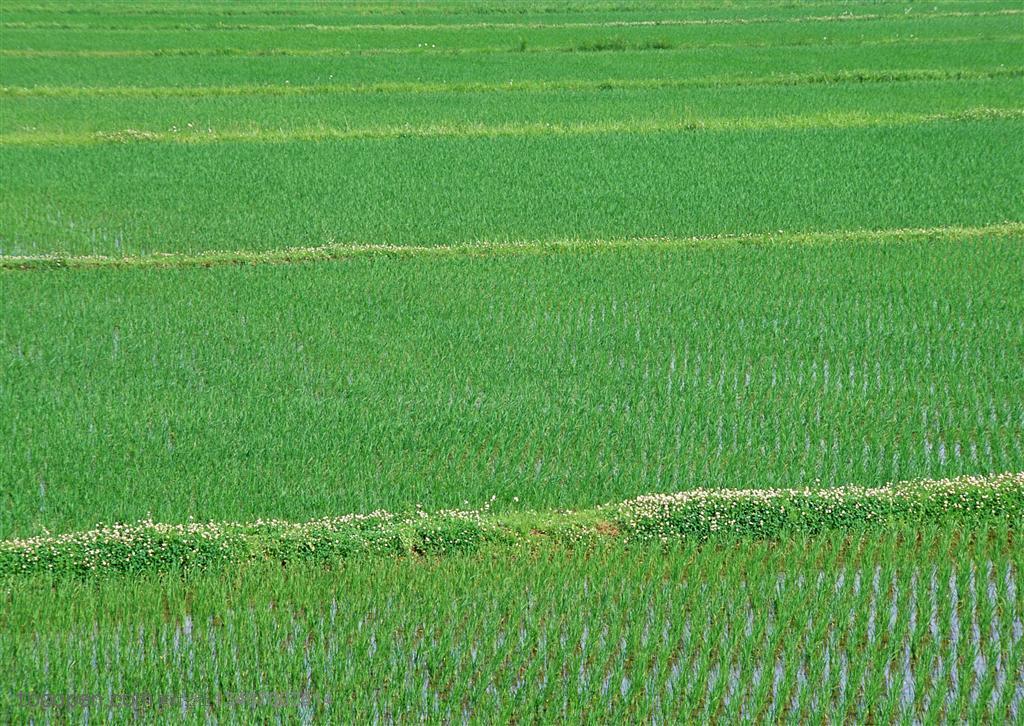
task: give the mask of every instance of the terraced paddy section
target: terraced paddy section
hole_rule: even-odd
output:
[[[708,133],[680,131],[581,133],[427,137],[185,145],[174,143],[42,147],[2,146],[6,188],[0,203],[2,254],[128,254],[234,249],[260,250],[334,243],[416,245],[455,244],[482,241],[680,237],[735,233],[983,225],[1024,219],[1024,199],[1016,182],[1024,162],[1024,150],[1017,142],[1024,120],[995,116],[865,128],[730,129]]]
[[[1009,2],[1002,9],[897,15],[867,23],[840,22],[836,16],[804,16],[797,22],[694,25],[637,21],[604,27],[601,22],[525,26],[516,31],[473,24],[471,17],[454,26],[393,25],[379,28],[360,26],[290,26],[284,21],[276,27],[216,25],[178,30],[165,26],[105,30],[83,26],[35,28],[8,22],[5,28],[2,81],[4,95],[141,96],[176,89],[177,95],[200,97],[225,88],[246,94],[350,92],[352,87],[402,85],[425,93],[436,89],[517,90],[550,83],[581,89],[633,82],[726,86],[765,77],[836,76],[848,71],[868,76],[917,72],[982,73],[1021,67],[1019,9]]]
[[[98,522],[217,520],[314,519],[330,512],[456,508],[498,497],[499,508],[577,509],[647,493],[706,488],[822,487],[1024,470],[1024,306],[1024,248],[1018,235],[923,234],[885,239],[725,240],[712,244],[566,249],[531,254],[380,254],[306,264],[160,269],[5,272],[0,304],[2,359],[0,478],[10,483],[0,515],[0,530],[8,537],[91,528]]]
[[[947,116],[988,108],[1008,113],[1020,109],[1024,80],[1018,71],[999,70],[988,72],[913,72],[872,76],[868,74],[765,76],[711,91],[708,87],[632,82],[598,88],[581,84],[567,90],[549,86],[521,92],[507,92],[508,86],[488,92],[461,92],[450,85],[431,92],[410,90],[337,94],[328,86],[275,93],[221,95],[191,95],[170,89],[121,89],[106,96],[0,91],[4,112],[0,121],[0,145],[95,143],[104,141],[161,140],[197,141],[299,139],[313,135],[373,135],[458,134],[461,129],[533,128],[535,133],[578,125],[592,126],[672,127],[712,130],[729,122],[767,130],[779,124],[827,127],[845,119],[883,125],[894,117]],[[512,88],[528,89],[521,81]]]
[[[666,550],[609,546],[524,552],[515,558],[485,552],[436,560],[353,561],[335,569],[257,566],[193,578],[144,576],[90,582],[36,578],[0,580],[0,662],[7,666],[3,706],[16,719],[80,720],[85,712],[109,718],[345,720],[532,721],[641,720],[661,723],[713,719],[784,720],[1010,722],[1019,720],[1024,703],[1024,603],[1021,596],[1021,549],[1013,528],[949,526],[760,542],[677,545]]]

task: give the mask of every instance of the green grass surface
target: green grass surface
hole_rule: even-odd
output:
[[[11,535],[89,527],[100,521],[133,521],[151,512],[156,520],[302,518],[386,508],[478,505],[493,495],[534,507],[578,507],[653,491],[714,487],[872,485],[903,478],[1024,469],[1022,295],[1024,262],[1020,237],[953,240],[925,236],[907,241],[794,244],[728,242],[701,247],[567,251],[477,258],[465,255],[364,258],[307,265],[212,269],[5,273],[2,301],[3,387],[0,475],[9,484],[0,522]]]
[[[451,30],[423,28],[370,32],[345,32],[338,26],[312,33],[303,28],[286,28],[155,30],[131,29],[56,34],[52,31],[7,26],[8,43],[0,51],[0,57],[99,58],[167,56],[244,57],[286,56],[343,58],[352,55],[392,55],[413,54],[421,57],[483,54],[578,53],[616,53],[625,51],[686,52],[701,49],[749,48],[856,47],[974,43],[981,39],[1008,40],[1019,36],[1021,28],[1014,26],[1012,15],[984,14],[973,17],[902,18],[866,24],[845,23],[807,18],[802,22],[771,28],[772,38],[765,39],[765,25],[628,25],[615,25],[575,27],[471,28],[457,26]]]
[[[81,720],[85,704],[102,718],[228,719],[454,721],[727,720],[839,720],[889,722],[904,719],[1011,722],[1020,716],[1024,652],[1021,634],[1021,554],[1015,530],[1004,528],[927,527],[865,536],[807,537],[784,543],[737,543],[625,551],[618,547],[536,553],[456,556],[440,561],[355,561],[335,570],[257,566],[191,579],[146,576],[85,583],[34,578],[0,580],[0,661],[19,665],[6,673],[3,704],[13,719]],[[91,699],[66,704],[68,693]]]

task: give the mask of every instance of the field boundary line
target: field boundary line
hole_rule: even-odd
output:
[[[999,108],[981,107],[946,113],[885,113],[879,114],[848,112],[784,116],[634,121],[615,121],[555,123],[539,122],[492,124],[472,124],[460,123],[349,128],[324,126],[288,129],[229,129],[223,130],[187,128],[162,131],[131,129],[89,132],[31,131],[0,134],[0,146],[74,146],[117,143],[158,143],[201,144],[231,142],[279,143],[416,138],[482,138],[624,134],[644,134],[746,131],[784,131],[788,130],[880,128],[963,121],[1024,120],[1024,108]]]
[[[287,9],[271,2],[249,3],[246,9],[199,6],[189,3],[158,3],[134,2],[128,7],[122,7],[115,1],[98,2],[84,7],[51,6],[45,3],[24,3],[8,0],[9,11],[23,13],[58,13],[62,16],[102,16],[114,7],[119,15],[135,17],[155,17],[187,13],[206,16],[272,15],[284,17],[325,11],[322,1],[308,0],[288,3]],[[561,13],[568,15],[593,12],[610,13],[635,13],[650,9],[662,9],[664,5],[656,0],[648,0],[636,10],[608,0],[589,3],[584,11],[575,6],[568,6]],[[507,7],[499,5],[480,10],[453,10],[450,4],[425,2],[416,4],[424,14],[442,17],[459,17],[465,15],[509,15]],[[403,17],[403,13],[396,11],[393,3],[370,4],[343,10],[344,17]],[[746,0],[743,7],[767,10],[791,8],[793,4],[784,0]],[[721,10],[721,5],[713,0],[687,0],[684,11]],[[873,5],[901,10],[906,4],[898,0],[874,0]],[[802,5],[809,8],[835,6],[834,0],[803,0]],[[542,13],[545,5],[539,4],[533,14]],[[467,7],[472,8],[473,4],[468,2]]]
[[[201,57],[234,57],[257,58],[292,57],[308,58],[333,57],[370,57],[382,55],[421,55],[436,56],[472,54],[487,55],[492,54],[625,53],[654,52],[668,54],[702,50],[754,49],[849,48],[942,44],[952,45],[983,42],[1023,42],[1024,36],[1011,33],[1003,35],[965,36],[858,39],[811,39],[774,43],[756,40],[729,42],[674,42],[663,40],[653,40],[636,43],[609,41],[588,45],[541,46],[522,48],[515,46],[438,47],[356,48],[326,47],[309,49],[282,47],[260,49],[211,47],[139,49],[90,49],[74,50],[0,49],[0,58],[95,59]]]
[[[365,84],[251,84],[206,86],[0,86],[0,98],[10,99],[36,97],[79,98],[173,98],[259,96],[296,96],[344,94],[422,93],[427,94],[460,93],[589,91],[680,89],[690,88],[761,87],[839,84],[982,80],[1024,77],[1024,66],[978,70],[911,69],[878,71],[874,70],[851,70],[821,73],[793,73],[764,76],[711,76],[687,78],[525,80],[502,82],[440,82],[394,81]]]
[[[937,523],[1014,522],[1024,518],[1024,473],[1006,473],[935,480],[916,479],[877,487],[849,486],[795,489],[696,489],[674,493],[650,494],[579,510],[531,511],[492,514],[489,504],[477,509],[422,510],[329,516],[305,522],[269,520],[165,524],[148,519],[132,524],[99,525],[93,530],[0,540],[0,578],[38,573],[79,576],[231,566],[253,561],[333,563],[351,556],[409,556],[442,555],[470,551],[490,545],[510,548],[560,543],[573,545],[605,540],[642,545],[661,545],[675,541],[707,541],[724,537],[771,538],[826,531]]]
[[[1012,17],[1024,14],[1024,9],[1004,8],[999,10],[967,11],[946,11],[918,13],[849,13],[784,17],[763,16],[747,18],[679,18],[675,19],[588,21],[554,23],[532,22],[412,23],[370,23],[348,24],[289,23],[278,24],[264,23],[215,23],[211,24],[173,23],[144,25],[69,23],[50,21],[17,21],[0,23],[0,30],[55,30],[80,31],[155,32],[179,30],[200,31],[260,31],[299,30],[329,32],[350,32],[404,30],[422,31],[581,29],[654,27],[705,26],[784,25],[820,22],[855,22],[897,20],[924,20],[950,18]]]
[[[476,257],[626,250],[668,250],[726,245],[802,245],[853,242],[889,243],[923,241],[974,241],[1024,237],[1024,222],[1007,221],[1001,223],[976,226],[945,226],[939,227],[790,232],[786,231],[682,237],[644,237],[603,240],[564,239],[543,241],[495,242],[484,241],[437,246],[384,244],[330,243],[318,246],[292,247],[261,251],[211,251],[195,253],[155,253],[133,256],[73,255],[0,255],[0,271],[115,269],[171,269],[292,264],[365,258]]]

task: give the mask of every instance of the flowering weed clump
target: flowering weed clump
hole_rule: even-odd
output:
[[[135,573],[147,570],[200,569],[249,561],[327,563],[361,555],[441,555],[471,551],[487,545],[511,546],[552,541],[571,544],[610,538],[632,543],[702,540],[724,535],[766,538],[829,530],[902,523],[1006,521],[1024,521],[1024,473],[1007,473],[986,477],[969,476],[939,481],[910,481],[873,489],[852,486],[827,489],[697,490],[673,494],[654,494],[587,510],[493,514],[489,508],[396,514],[384,511],[324,518],[302,523],[273,520],[172,524],[145,521],[129,525],[109,525],[87,531],[0,541],[0,575],[39,574]]]
[[[487,508],[469,511],[449,510],[429,514],[420,510],[404,516],[382,511],[325,518],[299,523],[276,520],[174,524],[157,523],[149,519],[133,524],[115,524],[86,531],[0,542],[0,574],[39,572],[69,573],[110,572],[132,573],[150,569],[199,568],[256,560],[280,561],[283,565],[297,561],[326,562],[362,554],[393,555],[455,552],[473,548],[484,542],[504,539],[498,523],[486,520]]]
[[[674,494],[642,496],[619,505],[616,519],[630,539],[666,541],[680,537],[705,539],[720,533],[765,537],[794,532],[809,533],[898,521],[927,522],[955,519],[966,521],[995,517],[1024,522],[1024,473],[1006,473],[988,477],[966,476],[947,480],[903,482],[880,488],[847,487],[824,489],[713,490],[700,489]]]

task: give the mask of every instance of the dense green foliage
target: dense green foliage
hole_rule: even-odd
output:
[[[0,722],[448,723],[1024,723],[1024,605],[1019,527],[1024,513],[1024,8],[1011,0],[350,0],[4,0],[0,5]]]
[[[454,133],[461,127],[495,128],[503,125],[632,123],[638,125],[690,121],[695,124],[736,119],[767,125],[778,119],[799,119],[824,126],[823,118],[851,116],[884,120],[890,114],[947,114],[978,109],[1018,109],[1024,83],[1019,76],[989,74],[976,79],[932,77],[880,84],[859,82],[741,85],[718,88],[711,94],[707,88],[645,88],[542,90],[526,93],[405,92],[350,94],[342,102],[332,93],[218,96],[78,97],[43,95],[6,98],[0,124],[0,143],[50,143],[91,133],[93,142],[109,138],[130,139],[128,131],[166,134],[170,139],[199,140],[232,132],[250,132],[268,139],[321,129],[371,132],[377,129],[437,129]]]
[[[1024,250],[1018,237],[967,242],[931,240],[808,244],[726,242],[697,246],[568,250],[539,254],[370,257],[318,264],[205,269],[6,273],[0,307],[3,375],[0,428],[0,478],[10,485],[0,515],[0,529],[14,535],[88,528],[99,522],[214,520],[305,519],[378,509],[475,507],[497,494],[501,505],[579,508],[642,494],[705,487],[757,488],[880,484],[899,479],[1024,470],[1024,295]]]
[[[624,550],[619,547],[453,556],[440,561],[356,560],[336,569],[256,566],[192,578],[137,576],[85,583],[36,577],[0,581],[0,662],[18,664],[5,674],[4,706],[14,721],[48,717],[58,721],[80,721],[87,705],[92,719],[164,718],[168,720],[297,721],[577,722],[814,721],[857,722],[1014,722],[1021,717],[1024,656],[1021,548],[1012,528],[924,527],[863,535],[806,537],[783,543],[724,542],[718,546]]]
[[[783,230],[886,228],[995,223],[1024,217],[1017,172],[1024,166],[1024,146],[1016,143],[1024,121],[999,119],[937,123],[889,128],[582,135],[533,135],[516,138],[415,138],[287,143],[155,144],[0,149],[7,161],[6,192],[0,202],[5,253],[113,253],[319,245],[326,242],[440,244],[478,240],[674,236]]]
[[[476,54],[468,62],[459,54],[409,54],[353,55],[342,59],[313,56],[164,56],[65,58],[10,56],[4,59],[4,86],[117,87],[206,86],[248,84],[261,85],[360,84],[372,78],[374,83],[507,83],[511,81],[591,81],[647,79],[693,80],[712,77],[727,85],[729,80],[785,73],[825,73],[846,70],[869,71],[896,71],[904,69],[994,70],[1015,59],[1020,67],[1019,36],[1010,39],[972,40],[953,44],[944,42],[876,45],[869,48],[830,45],[763,48],[752,54],[749,48],[700,48],[663,52],[625,50],[611,55],[559,52]]]

